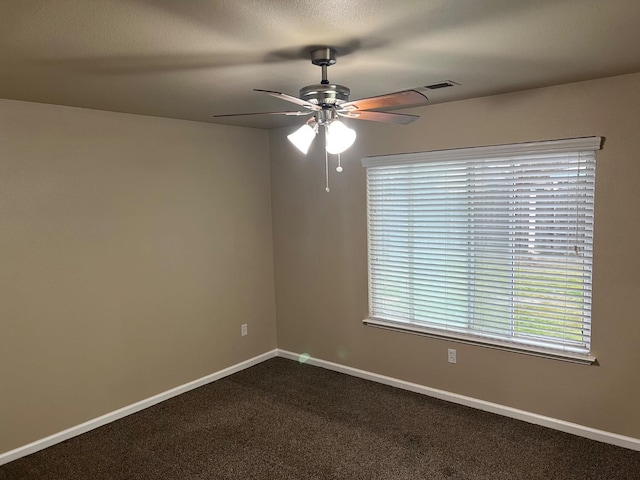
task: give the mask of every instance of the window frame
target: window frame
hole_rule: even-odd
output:
[[[465,148],[367,157],[362,159],[362,164],[365,169],[390,166],[402,166],[437,161],[451,162],[525,155],[593,152],[593,156],[601,147],[602,137],[582,137],[573,139],[553,140],[514,144]],[[371,313],[372,305],[371,238],[370,227],[371,217],[369,173],[367,171],[367,214],[368,270],[369,317],[363,320],[363,324],[375,327],[411,333],[436,338],[514,352],[584,364],[593,364],[598,362],[591,349],[588,353],[563,350],[555,347],[541,347],[534,341],[519,340],[504,341],[488,338],[479,338],[471,334],[435,328],[417,323],[373,317]],[[591,290],[592,282],[582,284]],[[470,323],[474,318],[469,318]]]

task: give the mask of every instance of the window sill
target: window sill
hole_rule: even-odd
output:
[[[439,339],[496,349],[501,350],[528,355],[586,365],[593,365],[597,364],[597,360],[595,356],[571,352],[554,350],[534,346],[513,344],[508,342],[502,342],[498,340],[487,339],[451,332],[440,331],[417,325],[378,319],[367,319],[362,320],[364,325]]]

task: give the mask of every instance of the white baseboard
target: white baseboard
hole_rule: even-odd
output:
[[[0,465],[5,464],[84,433],[134,413],[181,394],[215,381],[277,356],[277,350],[270,351],[219,371],[158,394],[130,405],[44,438],[5,453],[0,454]]]
[[[640,451],[640,439],[616,434],[561,420],[462,395],[436,389],[378,374],[307,356],[303,357],[299,354],[277,348],[277,356],[290,359],[372,381],[406,390],[504,416],[602,442],[634,450]]]

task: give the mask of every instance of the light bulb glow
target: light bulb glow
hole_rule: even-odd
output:
[[[343,152],[349,148],[354,142],[356,138],[356,134],[355,130],[348,128],[345,124],[338,120],[335,120],[329,124],[326,133],[326,151],[331,154],[338,154]]]
[[[306,123],[293,133],[287,136],[288,140],[299,150],[306,155],[317,133],[317,127],[315,124],[313,127],[308,123]]]

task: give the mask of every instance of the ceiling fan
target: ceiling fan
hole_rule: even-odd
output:
[[[413,89],[375,96],[349,102],[350,89],[345,86],[330,83],[327,77],[327,68],[336,63],[336,50],[329,47],[315,47],[310,50],[311,63],[322,68],[322,78],[320,83],[302,87],[297,97],[274,91],[257,89],[254,90],[298,105],[302,110],[215,115],[216,118],[237,116],[262,115],[311,116],[297,131],[287,136],[290,142],[305,155],[322,125],[325,130],[325,141],[326,191],[329,192],[328,179],[328,154],[338,154],[337,172],[342,172],[339,156],[355,142],[356,132],[345,125],[340,119],[345,118],[405,125],[417,120],[420,116],[377,111],[374,110],[396,107],[395,108],[424,104],[429,100],[423,93]]]

